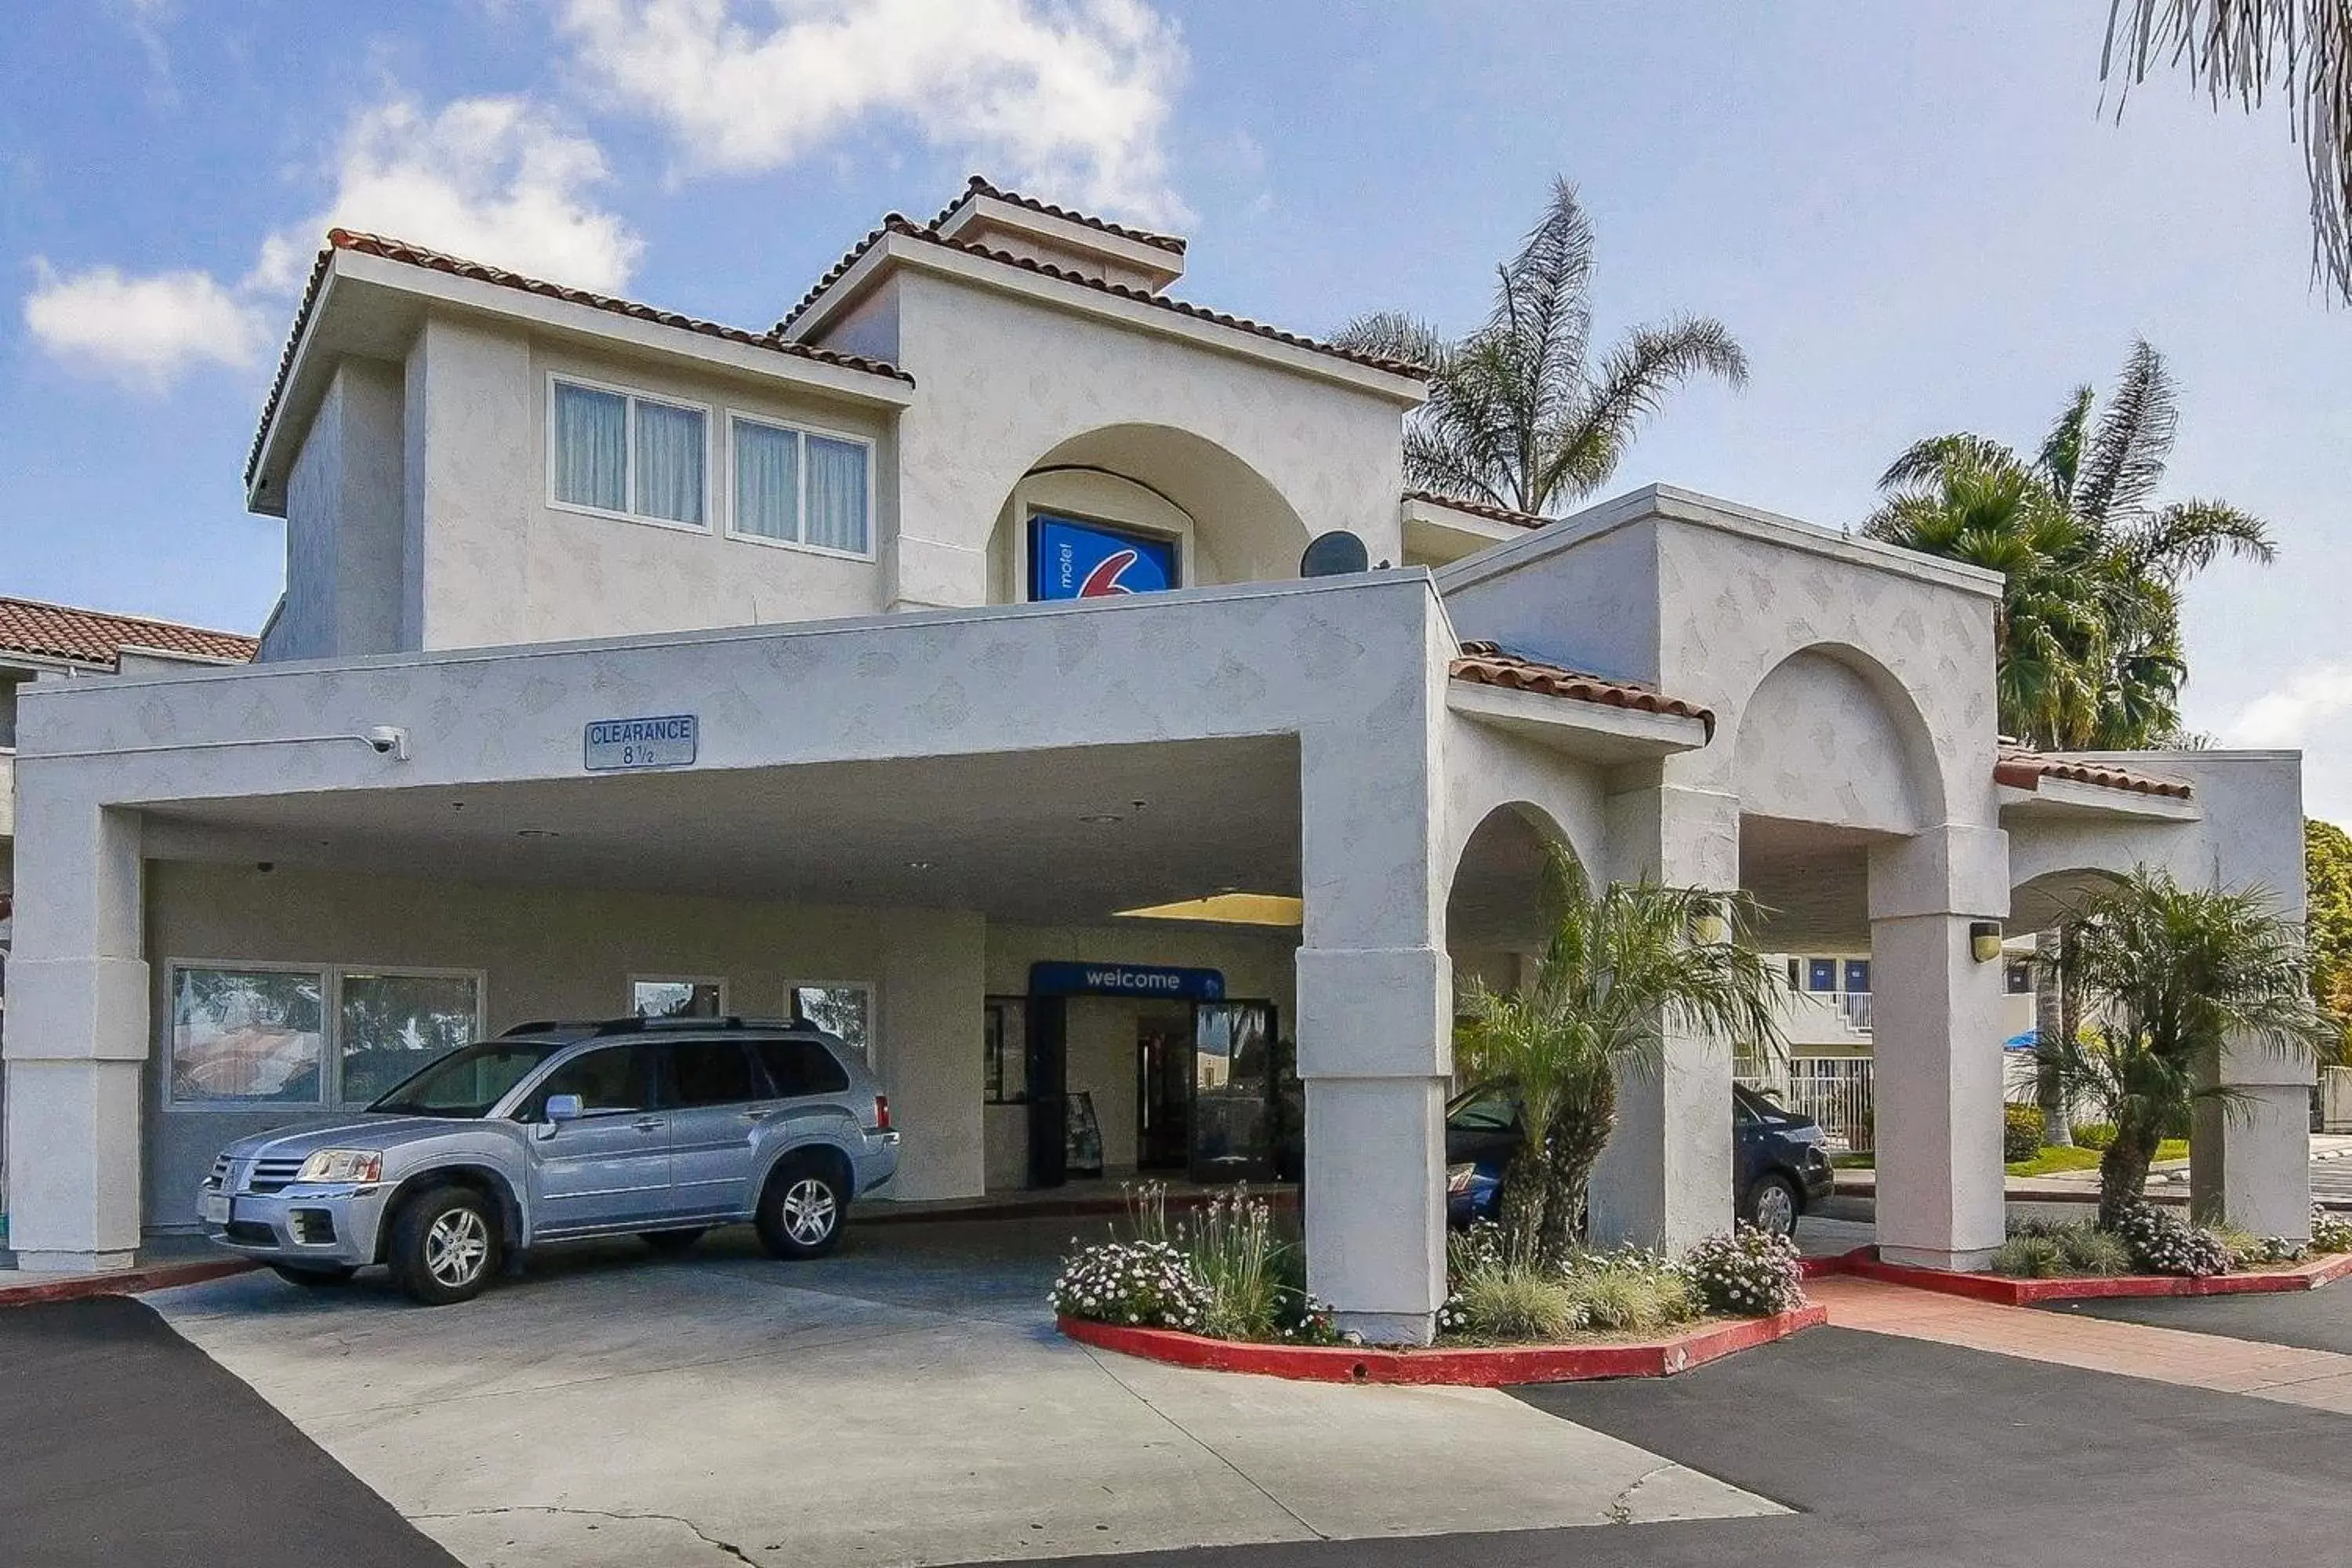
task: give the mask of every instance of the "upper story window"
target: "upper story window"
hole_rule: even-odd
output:
[[[550,489],[552,505],[698,529],[707,527],[708,414],[701,408],[561,378],[551,378]]]
[[[735,536],[863,557],[871,555],[871,444],[734,414],[728,421],[733,475],[730,531]]]
[[[1118,595],[1172,589],[1180,584],[1179,544],[1175,540],[1090,521],[1039,512],[1029,522],[1030,599],[1043,601]]]

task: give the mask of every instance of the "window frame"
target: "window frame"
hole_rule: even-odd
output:
[[[1026,1080],[1027,1012],[1031,998],[1024,994],[991,994],[983,996],[983,1064],[982,1104],[992,1106],[1025,1106],[1029,1103]],[[1019,1007],[1023,1026],[1016,1037],[1005,1038],[1001,1030],[995,1044],[998,1053],[998,1087],[996,1094],[990,1094],[987,1086],[987,1054],[991,1043],[986,1035],[992,1012],[1002,1019],[1013,1007]]]
[[[488,1039],[488,971],[480,968],[352,963],[316,963],[295,961],[167,957],[163,962],[166,1005],[158,1022],[159,1105],[166,1112],[254,1114],[268,1111],[332,1114],[363,1108],[380,1095],[361,1101],[344,1098],[341,1015],[343,981],[350,973],[393,979],[465,979],[472,981],[475,994],[474,1042]],[[202,970],[294,974],[319,978],[321,989],[320,1096],[310,1101],[245,1100],[182,1100],[174,1097],[177,977],[181,972]]]
[[[544,374],[544,504],[550,510],[628,522],[705,537],[714,534],[713,426],[719,412],[718,406],[688,397],[658,394],[551,368]],[[560,384],[625,398],[624,487],[625,499],[633,509],[636,500],[637,456],[637,405],[642,402],[699,414],[703,422],[702,522],[695,523],[657,517],[629,510],[617,510],[558,499],[557,387]]]
[[[786,981],[784,988],[789,1024],[796,1027],[803,1024],[824,1033],[823,1025],[806,1016],[800,1007],[799,992],[808,989],[829,990],[857,989],[866,995],[865,1019],[867,1037],[860,1054],[868,1070],[877,1068],[877,1049],[880,1029],[878,984],[869,980],[811,978]]]
[[[682,984],[690,986],[713,985],[718,992],[718,1012],[709,1016],[717,1019],[730,1016],[729,979],[724,975],[667,973],[628,973],[625,983],[624,1017],[698,1017],[702,1015],[645,1015],[637,1012],[635,991],[639,984]]]
[[[728,500],[725,532],[728,539],[767,547],[794,551],[834,559],[871,563],[877,560],[876,442],[871,436],[741,409],[730,405],[722,408],[724,433],[722,443]],[[741,530],[738,525],[740,510],[737,483],[735,425],[739,422],[768,430],[792,434],[799,440],[794,511],[795,536],[786,540]],[[865,551],[854,552],[808,542],[805,538],[808,482],[807,438],[811,436],[860,447],[864,450],[867,540]]]

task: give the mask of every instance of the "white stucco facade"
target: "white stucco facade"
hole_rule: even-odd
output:
[[[288,519],[287,595],[252,668],[160,672],[26,692],[16,786],[18,908],[5,1057],[10,1236],[21,1257],[61,1266],[119,1266],[152,1234],[189,1227],[192,1184],[218,1144],[295,1113],[174,1087],[174,975],[197,966],[456,974],[476,985],[484,1026],[625,1011],[633,979],[681,976],[722,988],[731,1012],[778,1014],[804,984],[866,987],[875,1060],[907,1141],[892,1198],[962,1197],[1024,1179],[1022,1110],[982,1049],[1043,962],[1177,966],[1271,1009],[1303,1081],[1309,1285],[1370,1335],[1423,1339],[1444,1293],[1442,1173],[1457,972],[1507,984],[1536,943],[1530,904],[1547,840],[1599,875],[1757,890],[1792,951],[1867,951],[1875,967],[1882,1243],[1896,1257],[1966,1268],[2000,1240],[2000,967],[1972,955],[1971,927],[2009,918],[2013,889],[2158,859],[2200,878],[2299,888],[2298,763],[2275,754],[2128,759],[2179,791],[1996,782],[1990,577],[1688,493],[1654,487],[1551,524],[1401,494],[1401,423],[1421,393],[1412,372],[1169,302],[1181,244],[1074,220],[992,191],[967,195],[933,226],[881,229],[769,335],[729,331],[346,236],[326,252],[254,455],[252,503]],[[1627,1084],[1592,1215],[1600,1236],[1684,1243],[1730,1221],[1730,1042],[1671,1038],[1661,1074]],[[553,401],[560,384],[703,414],[704,502],[694,524],[602,514],[559,500]],[[742,535],[730,431],[738,416],[866,452],[860,547],[816,549]],[[2221,1068],[2263,1111],[2198,1140],[2200,1192],[2250,1228],[2294,1235],[2307,1220],[2294,1068],[2234,1058]],[[1095,1100],[1106,1167],[1142,1163],[1147,1014],[1110,999],[1072,1006],[1055,1086]],[[1029,557],[1042,518],[1107,531],[1172,563],[1171,591],[1041,600]],[[676,714],[698,721],[692,763],[647,772],[590,770],[583,729],[601,720]],[[1299,900],[1297,927],[1178,922],[1121,912],[1243,890]],[[1335,530],[1361,539],[1371,571],[1300,580],[1300,550]]]

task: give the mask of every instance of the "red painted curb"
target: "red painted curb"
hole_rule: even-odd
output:
[[[1056,1320],[1062,1333],[1075,1341],[1114,1352],[1197,1369],[1248,1373],[1296,1380],[1346,1384],[1495,1386],[1538,1383],[1666,1376],[1827,1322],[1827,1308],[1811,1304],[1773,1317],[1714,1325],[1660,1341],[1622,1344],[1410,1349],[1269,1344],[1216,1340],[1175,1331],[1108,1324],[1065,1317]]]
[[[2196,1278],[2175,1276],[2124,1276],[2032,1279],[1944,1271],[1883,1262],[1870,1247],[1823,1262],[1822,1273],[1840,1273],[1997,1304],[2021,1307],[2059,1300],[2106,1299],[2192,1297],[2297,1292],[2317,1289],[2352,1273],[2352,1254],[2340,1255],[2278,1270]]]
[[[130,1295],[203,1282],[250,1270],[259,1266],[245,1258],[223,1258],[152,1266],[20,1285],[9,1285],[0,1274],[0,1308],[116,1295]]]

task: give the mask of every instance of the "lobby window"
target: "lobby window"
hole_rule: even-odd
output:
[[[1022,997],[992,997],[986,999],[984,1016],[984,1101],[992,1104],[1024,1103],[1026,1100],[1026,999]]]
[[[735,537],[863,558],[872,555],[871,520],[872,447],[867,443],[739,415],[729,416],[729,440],[733,464],[730,531]]]
[[[726,1013],[726,982],[719,977],[631,977],[630,984],[630,1011],[637,1017],[719,1017]]]
[[[550,505],[636,520],[700,529],[707,526],[708,416],[701,408],[575,381],[550,377]]]
[[[306,965],[181,964],[172,966],[172,1009],[166,1046],[166,1100],[174,1108],[363,1106],[437,1057],[480,1037],[483,984],[478,973]]]
[[[795,984],[789,989],[794,1016],[841,1038],[851,1048],[871,1064],[873,1060],[872,1028],[874,1015],[874,987],[864,981]]]
[[[2035,988],[2032,963],[2028,961],[2011,960],[2005,964],[2005,988],[2008,994],[2031,994]]]

